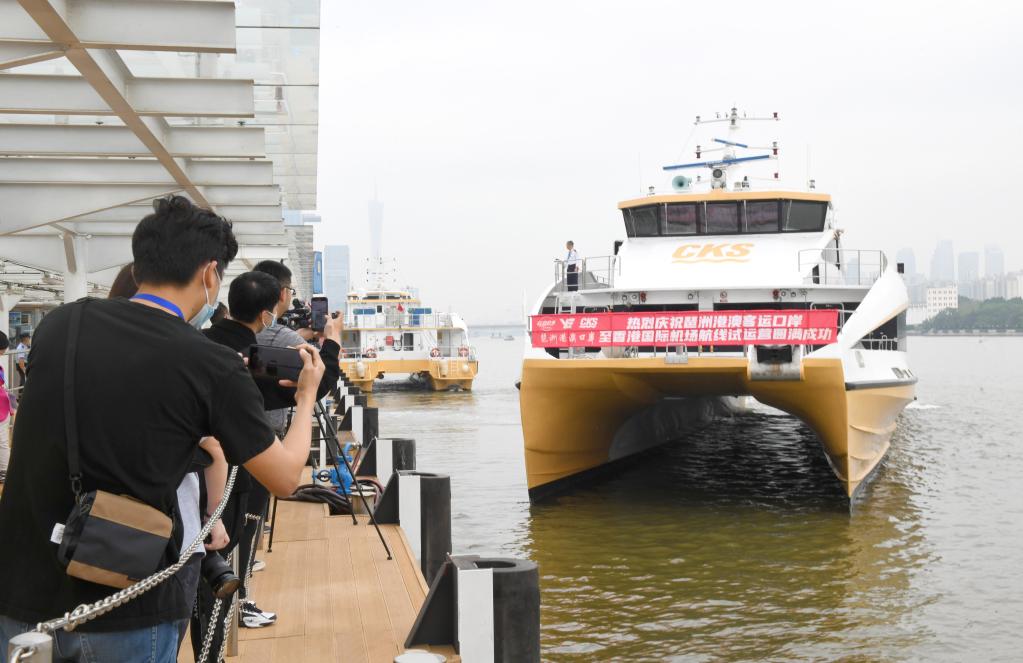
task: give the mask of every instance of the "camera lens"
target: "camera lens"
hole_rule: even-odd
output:
[[[213,552],[207,552],[203,559],[201,568],[202,574],[215,596],[220,599],[227,599],[237,591],[241,585],[241,580],[233,571],[232,567],[228,564],[220,554]]]

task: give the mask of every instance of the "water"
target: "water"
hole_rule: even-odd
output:
[[[476,338],[482,371],[472,394],[433,394],[388,384],[375,395],[383,433],[416,437],[420,469],[445,471],[452,475],[453,538],[456,552],[528,556],[539,563],[541,573],[543,658],[550,661],[643,660],[700,661],[778,660],[909,661],[1020,661],[1023,644],[1023,401],[1023,338],[911,338],[912,366],[920,378],[917,402],[904,412],[885,464],[851,512],[812,434],[794,419],[768,409],[725,421],[693,439],[664,449],[613,478],[531,508],[526,493],[516,389],[523,341]]]

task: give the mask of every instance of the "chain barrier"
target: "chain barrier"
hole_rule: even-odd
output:
[[[185,550],[176,563],[134,584],[92,604],[82,604],[58,618],[37,624],[35,632],[50,634],[58,630],[72,631],[78,626],[101,616],[147,592],[172,576],[186,564],[194,550],[201,545],[221,516],[231,493],[238,470],[237,466],[233,466],[228,477],[223,497],[214,512],[193,541]]]

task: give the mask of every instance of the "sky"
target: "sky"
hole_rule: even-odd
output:
[[[532,303],[553,277],[553,262],[570,238],[584,256],[605,256],[625,233],[617,203],[651,186],[668,187],[671,178],[660,167],[694,157],[693,146],[717,134],[706,126],[693,136],[693,119],[736,107],[754,116],[778,112],[782,121],[751,125],[742,135],[755,143],[778,139],[782,156],[764,169],[800,186],[812,175],[819,191],[831,193],[847,248],[886,249],[891,259],[900,247],[913,247],[919,268],[927,269],[937,240],[952,239],[957,252],[1002,245],[1008,270],[1023,269],[1023,218],[1018,203],[1023,145],[1023,46],[1017,33],[1023,22],[1023,2],[606,2],[384,2],[322,1],[318,204],[323,223],[316,229],[316,244],[350,244],[353,284],[360,284],[369,247],[368,201],[376,196],[384,205],[384,254],[398,259],[402,280],[419,287],[427,304],[461,313],[472,324],[521,321],[524,298]]]

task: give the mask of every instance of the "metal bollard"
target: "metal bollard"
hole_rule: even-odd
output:
[[[502,663],[540,663],[540,615],[539,576],[537,564],[529,560],[462,555],[449,557],[435,579],[405,643],[405,648],[417,645],[453,645],[463,660]]]
[[[379,524],[399,524],[404,532],[425,579],[430,584],[446,560],[452,546],[451,531],[451,511],[450,476],[414,471],[401,471],[393,473],[383,493],[378,499],[374,514]]]
[[[362,436],[361,441],[364,446],[369,444],[371,440],[375,439],[378,435],[379,431],[379,411],[377,407],[363,407]]]
[[[357,476],[375,476],[384,481],[388,480],[394,471],[411,471],[416,469],[416,444],[414,439],[408,438],[394,438],[382,439],[378,438],[371,444],[367,441],[368,451],[361,461],[357,472]]]
[[[17,635],[9,640],[7,655],[7,662],[12,663],[51,663],[53,659],[53,639],[51,635],[32,631]]]

